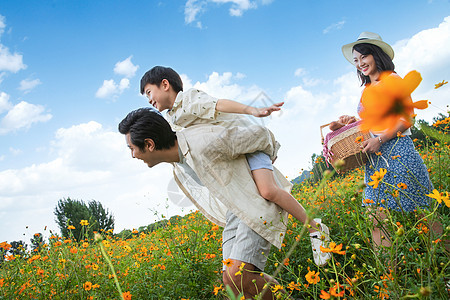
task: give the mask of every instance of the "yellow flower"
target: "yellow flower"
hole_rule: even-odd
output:
[[[380,171],[375,171],[374,175],[370,176],[373,181],[372,181],[367,184],[374,187],[372,188],[377,188],[379,183],[384,177],[387,172],[387,170],[383,168],[380,168]]]
[[[426,195],[429,197],[434,199],[438,201],[438,203],[442,203],[443,200],[445,204],[448,207],[450,207],[450,203],[449,196],[448,192],[446,192],[446,196],[443,196],[443,193],[439,193],[435,188],[432,193]]]
[[[320,272],[310,271],[308,266],[308,272],[305,276],[306,280],[311,284],[316,284],[320,281],[320,277],[319,276]]]
[[[72,225],[69,225],[67,228],[70,230],[72,230],[76,228]]]
[[[273,293],[276,293],[278,291],[283,290],[283,286],[278,284],[277,284],[272,287],[271,288]]]
[[[407,125],[412,126],[412,116],[414,113],[414,108],[419,109],[424,109],[428,107],[428,102],[424,100],[413,102],[410,95],[418,86],[422,79],[420,73],[416,71],[410,71],[403,79],[399,76],[393,75],[389,72],[382,73],[380,77],[380,82],[366,87],[363,92],[362,99],[362,103],[363,109],[360,114],[362,120],[361,129],[365,131],[371,130],[374,131],[382,131],[387,130],[391,132],[395,129],[401,120],[406,120]]]
[[[81,220],[80,223],[80,225],[84,226],[88,226],[89,224],[90,223],[86,220]]]
[[[437,89],[448,83],[448,81],[443,80],[443,81],[436,84],[435,83],[435,88],[433,89]]]
[[[214,285],[214,295],[217,295],[219,291],[223,289],[222,286],[224,285],[221,284],[220,286],[216,287]]]

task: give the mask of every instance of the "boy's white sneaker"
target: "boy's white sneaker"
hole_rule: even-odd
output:
[[[316,265],[321,266],[325,265],[331,257],[331,253],[323,252],[320,250],[320,246],[325,248],[330,240],[329,233],[329,229],[326,225],[322,224],[321,219],[314,219],[315,222],[321,226],[317,232],[310,233],[310,237],[313,254],[314,261]]]

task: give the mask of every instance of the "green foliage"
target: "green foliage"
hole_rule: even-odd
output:
[[[37,252],[41,251],[44,244],[44,242],[43,235],[40,233],[35,233],[33,237],[33,238],[30,239],[31,245],[31,247],[32,251]]]
[[[93,222],[92,225],[91,230],[99,232],[102,231],[106,231],[114,229],[114,218],[109,212],[109,211],[104,209],[102,205],[99,201],[98,201],[93,200],[88,203],[88,207],[91,214],[90,218]]]
[[[114,228],[114,217],[108,212],[110,211],[104,209],[100,202],[93,200],[88,203],[88,205],[82,200],[75,200],[68,197],[59,200],[54,210],[54,214],[56,218],[56,222],[61,231],[63,237],[73,237],[77,240],[83,239],[85,237],[92,237],[94,231],[100,232],[101,231],[107,231]],[[83,226],[79,223],[83,220],[87,220],[90,226]],[[70,224],[75,229],[69,229]]]

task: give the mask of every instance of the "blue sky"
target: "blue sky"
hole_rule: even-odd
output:
[[[172,1],[1,1],[0,15],[0,241],[27,240],[36,232],[58,231],[54,222],[53,210],[58,200],[65,197],[100,201],[115,214],[117,232],[125,228],[136,228],[156,221],[155,213],[167,215],[187,212],[191,207],[182,208],[166,200],[171,171],[170,166],[158,166],[150,170],[141,162],[131,159],[122,136],[116,132],[117,123],[132,109],[147,105],[146,99],[139,94],[139,81],[144,72],[156,65],[171,66],[181,74],[186,87],[196,86],[216,97],[234,99],[248,104],[263,105],[262,92],[268,101],[287,101],[281,112],[263,121],[275,133],[282,146],[276,166],[291,179],[310,166],[310,156],[321,151],[319,127],[345,113],[354,114],[361,91],[353,67],[342,56],[341,45],[355,41],[361,31],[377,32],[394,47],[396,69],[401,77],[414,68],[422,73],[424,80],[413,95],[414,100],[429,99],[433,105],[418,115],[427,120],[448,109],[450,92],[447,86],[434,91],[434,84],[450,76],[450,5],[447,0],[377,1],[375,5],[360,1],[202,0]]]

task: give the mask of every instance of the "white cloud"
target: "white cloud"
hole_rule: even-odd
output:
[[[23,101],[12,107],[0,122],[0,135],[2,135],[22,129],[27,129],[33,124],[39,122],[45,122],[51,119],[52,115],[44,112],[44,107],[40,105],[36,105]]]
[[[112,79],[108,80],[104,80],[103,85],[97,90],[96,95],[97,98],[115,98],[122,93],[125,89],[129,88],[129,79],[125,78],[123,78],[118,84]]]
[[[0,45],[0,71],[7,71],[15,73],[22,69],[25,69],[27,66],[23,63],[22,59],[23,59],[22,55],[21,55],[17,53],[11,54],[8,48],[1,44]]]
[[[233,81],[239,80],[245,77],[245,75],[241,73],[234,75],[230,72],[224,72],[221,76],[218,72],[213,72],[208,77],[207,81],[203,82],[197,82],[192,85],[191,80],[185,75],[182,76],[185,90],[192,87],[199,89],[215,97],[235,100],[243,102],[247,102],[255,100],[258,96],[261,93],[262,89],[256,86],[246,87],[241,86]],[[185,82],[185,78],[187,81]]]
[[[198,16],[203,13],[207,11],[207,7],[212,4],[221,5],[225,5],[230,4],[229,15],[239,17],[243,15],[245,11],[252,9],[256,9],[258,6],[258,4],[267,5],[273,2],[272,0],[260,0],[256,1],[246,0],[188,0],[185,5],[185,23],[188,24],[195,23],[197,27],[202,28],[201,22],[197,21]]]
[[[134,65],[131,61],[132,56],[129,56],[128,58],[122,61],[120,61],[115,64],[114,71],[117,74],[122,75],[128,78],[131,78],[135,76],[135,74],[139,67],[138,65]]]
[[[8,228],[8,232],[2,230],[0,240],[19,240],[24,232],[28,235],[27,240],[36,232],[42,232],[45,225],[54,231],[59,231],[54,222],[53,210],[58,200],[67,197],[89,201],[93,199],[99,201],[115,215],[117,232],[125,228],[131,229],[157,221],[151,210],[154,209],[165,215],[182,214],[181,208],[172,206],[167,211],[164,204],[168,194],[163,187],[167,185],[172,175],[170,164],[162,164],[150,169],[140,161],[131,157],[123,136],[116,131],[110,131],[97,122],[93,121],[58,130],[50,144],[49,161],[17,169],[0,170],[0,228]],[[28,224],[29,231],[24,230]],[[33,217],[39,214],[39,218]]]
[[[296,77],[300,77],[304,75],[306,75],[307,72],[306,71],[304,68],[299,68],[295,70],[294,74]]]
[[[130,82],[129,78],[133,77],[138,69],[140,67],[135,65],[131,62],[132,55],[126,59],[122,61],[116,62],[114,69],[114,73],[124,76],[117,84],[114,79],[104,80],[102,85],[97,91],[95,96],[98,98],[111,98],[111,100],[115,100],[119,95],[123,93],[123,91],[129,88]]]
[[[9,110],[13,107],[12,103],[9,102],[9,100],[10,96],[4,92],[0,92],[0,113],[2,113]]]
[[[19,149],[16,149],[12,147],[10,147],[9,150],[12,155],[16,156],[23,153],[23,150]]]
[[[185,23],[188,24],[192,23],[196,20],[198,15],[204,11],[207,3],[207,1],[197,0],[188,0],[185,5],[185,12],[184,10],[185,16]],[[202,27],[201,22],[197,22],[196,25],[200,28]]]
[[[412,70],[416,70],[420,72],[423,79],[416,91],[412,94],[413,100],[429,99],[432,104],[428,109],[421,111],[416,111],[418,118],[423,118],[429,121],[439,113],[445,113],[450,103],[450,90],[447,85],[435,90],[433,85],[441,81],[449,79],[450,59],[450,16],[448,16],[437,27],[421,31],[409,38],[398,42],[393,45],[395,53],[394,61],[397,73],[402,77]]]
[[[5,17],[1,15],[0,16],[0,36],[2,35],[6,26],[5,19]]]
[[[329,32],[338,30],[342,29],[344,25],[346,22],[347,21],[343,20],[336,23],[332,24],[323,30],[323,34],[328,34]]]
[[[20,82],[19,90],[24,91],[24,93],[29,93],[32,89],[41,84],[43,83],[38,79],[30,80],[32,79],[25,79]]]

